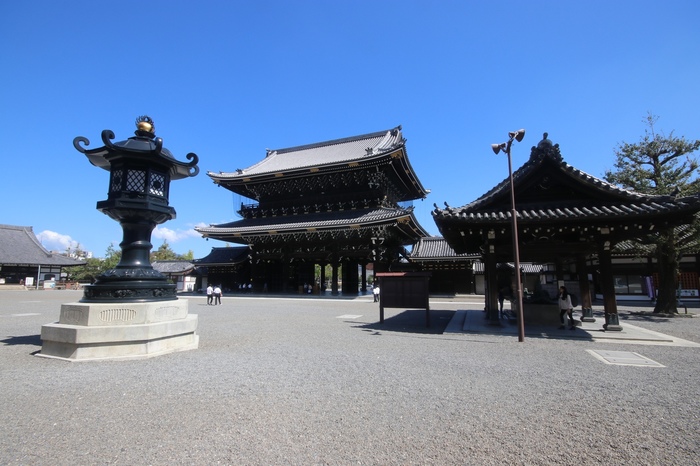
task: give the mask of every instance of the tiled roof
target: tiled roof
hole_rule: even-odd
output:
[[[308,167],[315,167],[359,160],[385,153],[403,145],[405,143],[400,126],[394,129],[352,137],[283,149],[269,150],[265,158],[251,167],[234,172],[208,173],[214,179],[229,179],[242,178],[269,173],[275,173]]]
[[[206,236],[228,234],[251,234],[266,231],[284,232],[301,231],[308,229],[326,229],[345,228],[357,226],[370,226],[374,224],[385,224],[412,215],[412,209],[388,208],[380,208],[376,209],[363,209],[332,212],[315,213],[300,215],[249,219],[245,219],[225,224],[213,225],[209,227],[194,227],[197,231]]]
[[[85,262],[74,259],[58,254],[52,254],[43,247],[36,237],[31,227],[4,225],[0,225],[0,265],[24,264],[31,265],[73,266],[86,264]]]
[[[419,241],[413,248],[410,256],[412,260],[420,261],[433,260],[453,260],[458,259],[467,260],[471,260],[479,258],[480,254],[457,254],[442,237],[422,237]]]
[[[635,202],[613,202],[595,205],[589,203],[556,205],[550,203],[546,206],[526,206],[515,204],[519,221],[532,222],[551,222],[559,220],[596,220],[612,219],[624,221],[625,217],[630,218],[645,216],[650,216],[679,211],[692,211],[696,206],[700,206],[700,198],[693,196],[681,199],[673,199],[666,196],[650,196],[646,199]],[[433,213],[434,217],[456,218],[466,223],[481,223],[485,222],[510,223],[511,214],[509,210],[502,209],[494,210],[472,211],[473,205],[471,204],[460,208],[436,209]]]
[[[247,247],[213,247],[210,253],[203,258],[192,261],[197,265],[229,264],[234,264],[243,262],[248,259],[251,250]]]
[[[519,222],[543,222],[548,223],[568,220],[585,221],[594,219],[599,220],[654,216],[669,212],[691,212],[700,208],[700,197],[692,196],[680,199],[669,196],[657,196],[642,194],[620,188],[571,166],[562,160],[558,145],[545,151],[533,146],[530,160],[512,174],[516,195],[516,206]],[[446,209],[441,209],[436,206],[432,213],[438,226],[442,218],[456,220],[462,223],[509,223],[511,218],[510,193],[510,180],[506,179],[474,201],[461,207],[451,207],[446,204]],[[562,186],[570,187],[571,191],[578,193],[578,197],[565,198],[546,196],[544,191],[533,200],[522,195],[523,191],[547,182],[554,182],[560,190]]]
[[[189,273],[193,271],[195,266],[190,261],[178,260],[171,261],[155,261],[152,263],[152,267],[159,272],[167,274],[185,274]]]

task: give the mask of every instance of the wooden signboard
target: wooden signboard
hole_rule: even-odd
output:
[[[383,273],[376,273],[375,277],[379,278],[380,290],[380,323],[384,323],[384,308],[426,309],[426,326],[430,327],[429,302],[429,281],[431,274],[430,272],[385,272]]]

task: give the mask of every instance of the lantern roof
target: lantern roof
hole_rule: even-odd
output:
[[[111,130],[106,129],[102,131],[101,136],[104,146],[90,150],[83,147],[91,144],[86,137],[76,137],[73,142],[74,147],[80,152],[85,154],[93,165],[109,171],[111,167],[111,162],[119,156],[124,157],[137,157],[149,160],[154,164],[167,166],[170,171],[171,179],[180,179],[195,176],[199,173],[198,156],[193,153],[187,153],[186,158],[191,161],[187,163],[177,161],[169,150],[163,147],[163,139],[155,137],[155,126],[152,119],[147,116],[141,116],[136,119],[137,130],[134,137],[114,143],[110,141],[116,137]]]

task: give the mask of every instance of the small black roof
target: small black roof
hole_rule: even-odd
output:
[[[0,265],[65,266],[70,266],[83,265],[87,262],[78,260],[59,254],[52,253],[46,250],[41,244],[35,235],[32,227],[4,225],[0,225]]]
[[[170,260],[168,261],[156,261],[152,262],[152,267],[159,272],[166,274],[182,274],[184,275],[190,273],[194,270],[195,266],[191,261],[181,260]]]
[[[411,261],[428,261],[445,260],[456,261],[454,260],[466,261],[479,259],[481,255],[472,253],[473,254],[464,253],[460,254],[456,253],[443,237],[422,237],[414,247],[410,255]]]
[[[193,263],[198,266],[223,265],[230,265],[244,262],[248,259],[250,252],[250,248],[237,246],[238,247],[213,247],[210,253],[203,258],[194,260]]]

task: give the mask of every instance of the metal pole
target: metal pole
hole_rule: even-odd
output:
[[[524,318],[522,294],[522,287],[520,273],[519,246],[517,219],[515,203],[515,197],[511,158],[511,147],[513,139],[512,137],[507,144],[506,150],[508,161],[510,189],[511,191],[511,205],[512,227],[514,258],[516,281],[516,291],[518,310],[518,342],[524,342]]]

